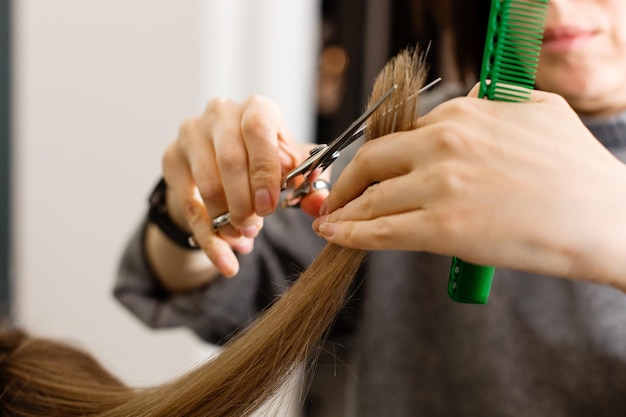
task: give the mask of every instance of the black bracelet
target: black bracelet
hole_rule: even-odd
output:
[[[149,198],[149,214],[148,218],[150,222],[154,224],[173,242],[182,248],[195,250],[200,249],[193,238],[193,235],[181,229],[173,222],[168,213],[165,199],[167,186],[163,178],[161,179],[152,192]]]

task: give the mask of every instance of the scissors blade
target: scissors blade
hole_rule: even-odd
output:
[[[317,146],[310,151],[310,156],[297,167],[284,176],[282,183],[282,190],[286,189],[290,181],[297,176],[302,175],[306,181],[312,173],[317,169],[321,169],[322,172],[336,160],[341,150],[348,146],[364,134],[366,127],[366,122],[385,100],[387,100],[397,88],[397,85],[393,85],[383,96],[362,114],[340,135],[329,144],[325,144]],[[418,96],[423,92],[431,88],[441,81],[441,76],[433,81],[421,88],[416,94]],[[411,96],[406,99],[410,99],[415,96]]]
[[[328,145],[325,144],[317,146],[311,150],[310,156],[297,167],[288,173],[284,178],[282,184],[282,190],[286,189],[290,180],[299,175],[303,175],[306,180],[315,170],[320,169],[323,171],[339,156],[340,151],[360,137],[363,133],[357,134],[364,123],[397,88],[397,85],[393,85],[378,101],[371,106],[362,114],[342,133]]]
[[[375,103],[369,108],[357,119],[340,135],[329,144],[325,144],[317,146],[310,151],[309,157],[298,166],[284,176],[281,186],[281,191],[285,191],[288,187],[290,181],[299,175],[303,175],[305,181],[296,190],[290,190],[292,199],[296,194],[298,203],[302,196],[310,192],[311,186],[308,182],[309,177],[313,172],[319,168],[323,171],[335,161],[339,155],[340,151],[352,143],[364,134],[367,127],[365,122],[393,92],[398,88],[394,85]],[[212,222],[214,231],[230,223],[230,213],[226,212],[214,218]],[[406,98],[409,99],[419,95],[441,81],[441,76],[419,90],[416,94]],[[286,203],[286,207],[296,207],[299,205]]]

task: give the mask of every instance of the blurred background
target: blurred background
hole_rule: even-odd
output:
[[[183,329],[150,331],[113,300],[111,292],[119,259],[127,239],[147,211],[147,196],[160,174],[161,155],[185,117],[200,113],[209,97],[224,96],[241,100],[257,92],[277,101],[294,135],[301,141],[327,141],[342,131],[363,107],[374,78],[392,53],[418,39],[411,29],[408,0],[185,0],[0,0],[0,315],[37,334],[68,340],[91,351],[106,367],[132,385],[145,385],[165,381],[189,369],[214,350]]]
[[[314,76],[318,34],[318,3],[314,0],[214,1],[128,0],[22,0],[10,2],[11,75],[10,208],[10,310],[15,322],[34,332],[75,341],[89,349],[111,370],[133,384],[147,384],[168,379],[198,362],[208,348],[185,330],[150,331],[115,302],[111,294],[119,257],[130,234],[146,211],[147,197],[159,175],[161,155],[167,144],[173,140],[183,118],[200,113],[209,97],[224,95],[240,100],[257,91],[277,101],[298,138],[311,141],[314,119]]]

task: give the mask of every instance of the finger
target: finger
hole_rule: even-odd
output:
[[[197,202],[203,206],[203,210],[207,210],[204,200],[213,202],[224,201],[223,195],[219,181],[213,181],[219,177],[213,163],[208,162],[214,160],[212,151],[199,138],[196,130],[190,121],[185,125],[181,126],[180,137],[166,149],[162,161],[163,176],[168,186],[167,199],[170,216],[174,222],[184,229],[191,229],[186,209],[193,206]],[[203,198],[197,184],[204,187],[206,197]]]
[[[481,102],[487,100],[478,99],[473,96],[469,96],[467,97],[456,97],[440,104],[424,115],[419,118],[416,123],[416,128],[418,129],[440,123],[445,123],[452,120],[467,119],[471,120],[471,119],[475,114],[474,108],[480,105]]]
[[[208,117],[189,119],[181,124],[178,137],[172,148],[172,154],[176,154],[170,170],[175,171],[183,166],[190,171],[191,179],[193,188],[197,187],[200,196],[210,216],[214,217],[226,212],[228,208],[221,177],[216,159],[217,157],[211,139],[212,132],[208,129],[203,129],[203,126],[207,121],[217,104],[209,104],[207,107]],[[164,174],[167,180],[168,167],[164,160]],[[186,192],[190,192],[190,185],[187,185]]]
[[[204,204],[211,220],[224,213],[230,212],[230,227],[220,230],[221,237],[237,239],[243,234],[247,237],[253,237],[257,235],[262,225],[261,219],[252,213],[248,189],[247,175],[237,175],[231,164],[238,165],[238,163],[227,157],[217,157],[214,148],[195,146],[188,150],[188,158],[192,167],[193,180],[197,187],[200,199]],[[241,151],[233,150],[237,145],[230,147],[229,151],[220,152],[232,152],[239,155]],[[217,161],[219,162],[207,163],[207,161]]]
[[[358,196],[372,184],[406,173],[412,165],[412,159],[406,157],[407,153],[413,154],[414,150],[399,152],[408,142],[401,140],[403,133],[389,135],[366,143],[357,151],[353,159],[342,172],[332,188],[327,200],[327,209],[330,213]]]
[[[243,236],[236,230],[229,226],[222,228],[217,235],[212,226],[212,221],[193,179],[191,174],[188,170],[186,175],[170,175],[168,182],[168,200],[173,199],[183,203],[178,203],[183,213],[185,228],[190,230],[194,240],[204,251],[220,272],[226,276],[234,276],[238,270],[238,261],[232,250],[242,253],[250,253],[253,248],[253,239]],[[262,229],[262,221],[258,228]]]
[[[437,181],[430,178],[426,181],[418,178],[419,176],[414,173],[413,175],[404,175],[373,184],[369,187],[359,196],[341,208],[327,215],[325,221],[344,221],[369,220],[414,210],[419,210],[429,201],[429,197],[435,194]]]
[[[243,140],[240,123],[241,117],[241,106],[237,103],[226,101],[213,102],[207,109],[206,120],[209,125],[213,148],[215,165],[218,171],[216,178],[205,178],[202,182],[198,181],[202,197],[212,218],[230,211],[230,222],[237,230],[241,231],[254,228],[257,221],[254,215],[254,210],[250,193],[250,179],[248,175],[248,158],[246,148]],[[214,188],[210,194],[205,190],[209,188],[204,186],[204,181],[215,186],[215,181],[221,188],[221,195]],[[194,167],[194,171],[202,167]]]
[[[202,202],[195,199],[186,204],[186,211],[189,224],[193,231],[193,237],[196,242],[205,252],[211,261],[222,274],[228,277],[236,275],[239,269],[239,263],[229,243],[216,234],[213,230],[210,218]]]
[[[309,156],[309,150],[313,147],[318,145],[313,144],[295,143],[291,136],[287,133],[283,132],[283,129],[278,131],[279,156],[281,167],[281,178]]]
[[[216,232],[220,237],[227,241],[234,250],[241,253],[249,253],[252,247],[251,243],[263,226],[263,218],[257,217],[258,221],[254,229],[249,234],[246,229],[243,233],[236,229],[230,224],[222,225]]]
[[[190,169],[183,168],[186,160],[182,158],[177,159],[170,155],[174,151],[166,152],[169,157],[164,159],[164,177],[168,186],[168,208],[171,213],[181,212],[184,220],[184,227],[190,230],[196,243],[201,247],[218,270],[226,276],[233,276],[239,271],[238,261],[233,252],[229,243],[222,239],[213,231],[211,218],[196,186]]]
[[[278,205],[281,183],[282,162],[285,157],[285,146],[281,149],[279,134],[284,136],[282,119],[272,102],[262,97],[254,96],[247,100],[247,106],[242,116],[241,125],[241,130],[247,154],[249,178],[250,183],[249,188],[252,199],[252,204],[257,215],[266,216],[272,213]]]
[[[223,181],[218,163],[218,155],[214,146],[215,141],[224,140],[223,135],[227,135],[227,140],[236,142],[239,136],[237,127],[233,128],[233,120],[239,120],[240,115],[239,104],[223,99],[214,99],[208,103],[204,113],[201,117],[188,119],[181,126],[176,143],[182,152],[184,161],[190,169],[194,184],[198,187],[201,198],[211,218],[221,215],[229,210],[224,189]],[[233,129],[237,135],[233,138]]]
[[[425,245],[420,237],[423,233],[421,226],[425,223],[422,219],[424,216],[422,212],[416,212],[404,213],[367,220],[324,222],[320,223],[315,230],[320,236],[330,242],[344,247],[368,250],[424,250]]]

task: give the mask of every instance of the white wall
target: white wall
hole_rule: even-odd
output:
[[[204,17],[204,39],[209,53],[204,55],[203,90],[207,96],[225,96],[242,100],[253,92],[268,96],[277,102],[297,139],[311,142],[313,129],[313,109],[316,99],[314,82],[318,44],[318,15],[321,5],[319,0],[216,0],[205,2]]]
[[[76,341],[94,353],[109,368],[131,384],[150,384],[168,379],[192,366],[207,353],[207,347],[184,330],[151,332],[115,302],[110,295],[118,260],[127,237],[146,211],[146,196],[159,174],[161,152],[175,136],[181,119],[200,112],[209,96],[224,95],[240,99],[258,91],[278,101],[292,130],[300,138],[309,139],[312,125],[313,79],[317,41],[317,0],[212,0],[20,0],[13,2],[15,9],[15,103],[13,179],[15,313],[18,323],[35,332]]]

